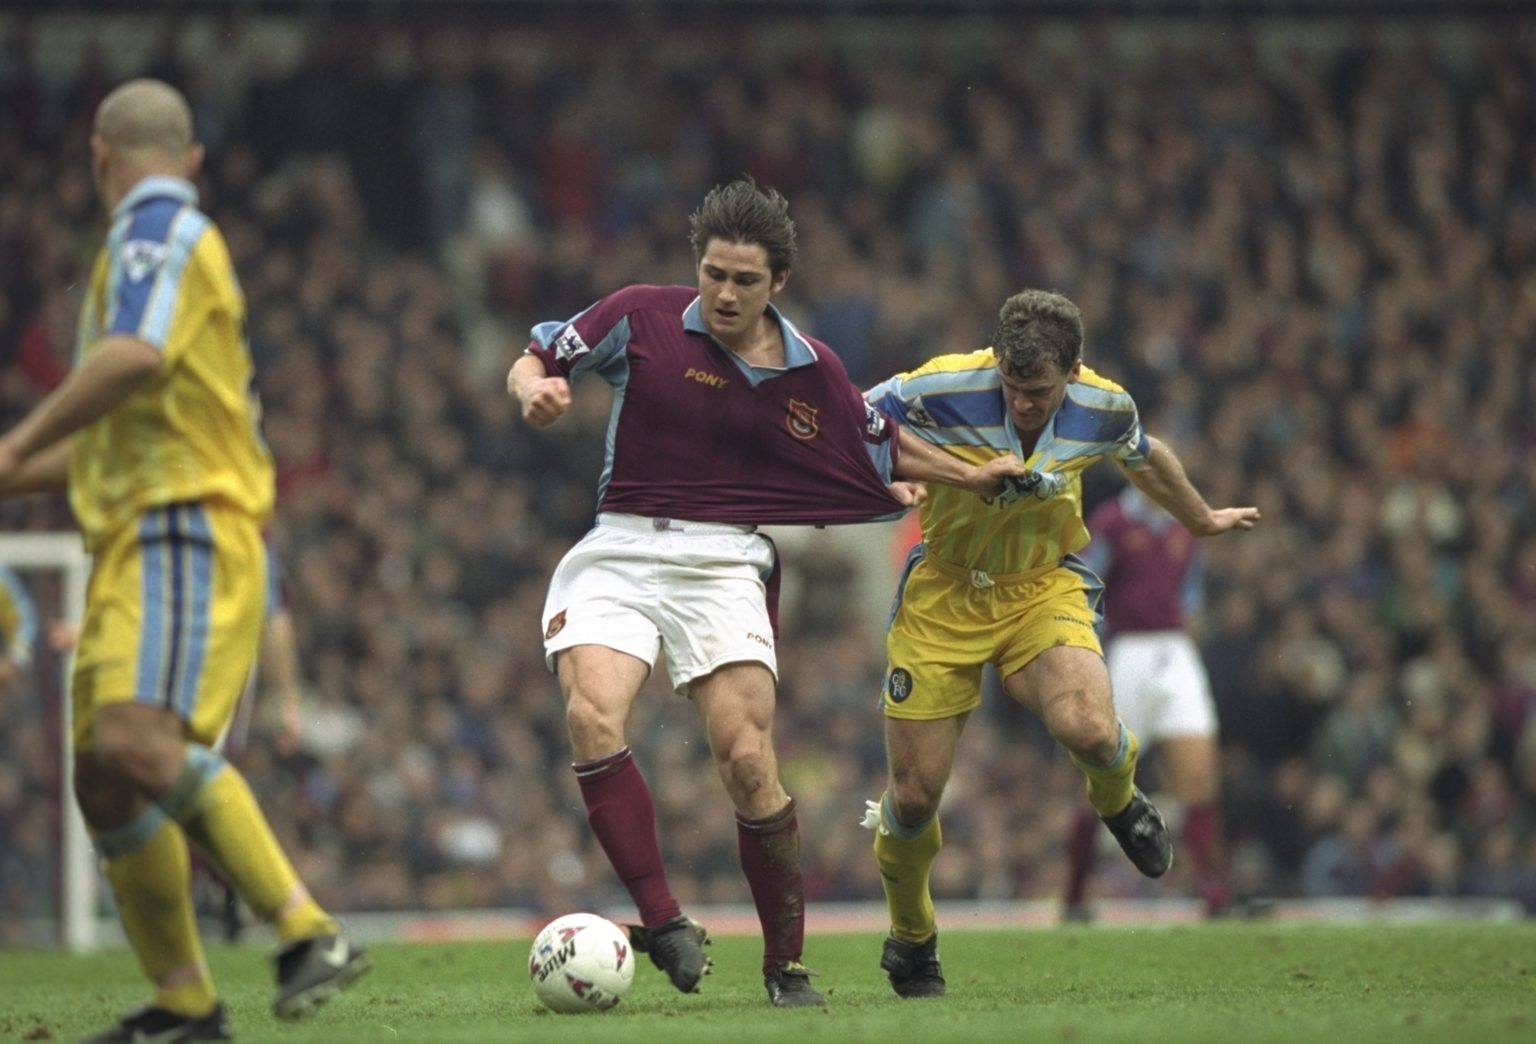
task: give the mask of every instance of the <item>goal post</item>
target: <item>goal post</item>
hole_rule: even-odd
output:
[[[72,952],[87,952],[97,947],[97,876],[93,848],[72,792],[72,704],[69,693],[73,656],[73,648],[62,650],[59,655],[60,780],[59,923],[61,943]],[[83,619],[90,564],[79,532],[0,533],[0,562],[20,572],[54,571],[59,575],[61,612],[65,622],[76,626]]]

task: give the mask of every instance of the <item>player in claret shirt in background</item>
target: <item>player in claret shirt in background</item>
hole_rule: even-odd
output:
[[[1082,557],[1104,581],[1106,659],[1118,712],[1128,728],[1157,753],[1159,777],[1165,790],[1182,804],[1184,817],[1181,840],[1192,861],[1195,878],[1208,915],[1225,912],[1229,898],[1218,801],[1219,771],[1216,712],[1205,667],[1188,627],[1200,608],[1203,596],[1202,554],[1197,539],[1132,485],[1100,505],[1087,518],[1092,539]],[[1068,920],[1087,920],[1091,916],[1084,902],[1086,883],[1094,864],[1098,823],[1085,812],[1075,822],[1070,839],[1065,913]]]
[[[772,738],[776,676],[775,549],[756,525],[853,523],[894,517],[925,494],[908,482],[939,481],[991,493],[1023,466],[1011,457],[974,468],[912,438],[863,400],[832,350],[796,329],[770,302],[785,287],[796,253],[795,229],[782,195],[741,180],[712,190],[690,219],[698,286],[631,286],[610,294],[569,321],[542,324],[507,379],[527,421],[542,428],[560,418],[572,401],[567,378],[595,372],[616,389],[595,526],[562,560],[551,581],[543,617],[546,658],[562,685],[577,774],[591,826],[641,914],[631,938],[682,992],[693,992],[712,964],[702,950],[708,933],[682,912],[666,881],[650,791],[624,738],[627,715],[659,652],[666,651],[673,687],[697,706],[722,780],[736,808],[740,857],[763,928],[765,986],[775,1006],[822,1005],[802,960],[804,913],[795,804],[780,782]]]

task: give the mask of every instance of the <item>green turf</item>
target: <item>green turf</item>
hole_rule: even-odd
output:
[[[375,970],[340,1001],[299,1027],[275,1023],[269,1016],[269,967],[262,952],[249,948],[216,949],[209,955],[241,1040],[286,1042],[539,1042],[707,1044],[940,1044],[1000,1041],[1099,1042],[1391,1042],[1405,1044],[1529,1042],[1536,1039],[1536,924],[1368,924],[1337,927],[1233,922],[1166,927],[1090,927],[944,934],[942,953],[951,991],[943,1000],[902,1001],[891,994],[876,966],[880,939],[872,935],[816,936],[806,954],[831,1005],[825,1010],[776,1011],[768,1007],[759,976],[756,939],[720,938],[712,949],[718,965],[700,996],[679,996],[646,964],[620,1007],[602,1015],[558,1016],[541,1011],[528,989],[525,944],[375,945]],[[58,954],[0,951],[0,1041],[68,1041],[101,1027],[144,996],[133,961],[122,952],[77,959]]]

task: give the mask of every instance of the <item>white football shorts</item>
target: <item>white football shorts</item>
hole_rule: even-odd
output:
[[[1217,718],[1208,676],[1194,641],[1182,631],[1122,633],[1109,639],[1106,655],[1116,709],[1127,728],[1137,735],[1143,746],[1162,738],[1193,735],[1214,736],[1217,732]]]
[[[665,651],[672,685],[678,694],[688,696],[689,683],[729,663],[748,661],[763,663],[777,679],[776,649],[765,588],[776,564],[773,544],[753,527],[600,513],[596,525],[563,557],[552,578],[543,612],[545,663],[553,671],[559,651],[581,644],[601,645],[639,658],[654,668],[658,653]]]

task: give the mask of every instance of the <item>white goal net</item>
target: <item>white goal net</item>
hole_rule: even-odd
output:
[[[7,858],[0,888],[24,894],[10,896],[6,904],[23,903],[24,908],[0,910],[12,924],[41,937],[23,941],[58,943],[77,953],[94,949],[97,942],[97,872],[93,851],[72,792],[71,713],[68,693],[73,651],[68,645],[52,649],[48,633],[54,624],[75,629],[82,618],[90,563],[78,533],[0,533],[0,562],[14,570],[35,609],[38,631],[32,668],[5,702],[0,718],[12,726],[0,743],[9,763],[11,782],[0,794],[0,830],[11,835],[0,839]],[[54,793],[50,808],[26,797],[46,789]],[[20,807],[6,808],[8,792]],[[6,749],[24,743],[29,749]]]

